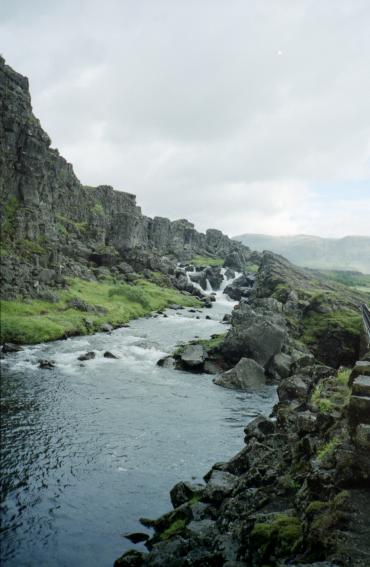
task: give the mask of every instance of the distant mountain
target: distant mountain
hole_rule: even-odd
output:
[[[355,270],[370,274],[370,236],[349,236],[338,239],[304,235],[282,236],[273,236],[261,234],[244,234],[233,238],[258,251],[269,250],[282,255],[298,266],[321,269]]]

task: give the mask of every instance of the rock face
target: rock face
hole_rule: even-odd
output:
[[[224,373],[220,376],[214,379],[215,384],[228,388],[245,390],[259,388],[265,385],[266,380],[264,368],[252,359],[242,357],[235,367]]]
[[[161,217],[149,218],[143,215],[132,194],[114,190],[109,186],[88,187],[81,184],[74,173],[72,166],[52,148],[50,139],[33,115],[27,79],[14,71],[0,58],[0,215],[2,235],[7,254],[2,261],[2,292],[5,297],[11,297],[18,293],[34,296],[49,286],[62,286],[65,276],[95,278],[94,268],[119,271],[126,277],[127,273],[147,269],[168,274],[174,273],[175,259],[189,259],[196,255],[215,256],[229,260],[229,265],[236,268],[245,264],[251,255],[248,248],[230,239],[219,230],[211,229],[204,234],[197,232],[193,224],[184,219],[173,221]],[[121,272],[122,260],[126,263]]]

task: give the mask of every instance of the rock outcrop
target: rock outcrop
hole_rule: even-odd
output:
[[[187,260],[197,255],[227,259],[229,265],[240,270],[252,254],[248,248],[230,239],[219,230],[211,229],[204,234],[197,232],[192,223],[183,219],[173,221],[160,217],[150,218],[143,215],[134,195],[105,186],[91,187],[82,185],[76,176],[71,165],[51,145],[51,141],[32,112],[28,80],[5,64],[4,59],[0,57],[0,215],[3,246],[2,255],[2,293],[5,298],[20,294],[34,296],[49,287],[64,285],[66,276],[92,278],[113,272],[124,278],[127,274],[147,270],[173,274],[177,260]]]

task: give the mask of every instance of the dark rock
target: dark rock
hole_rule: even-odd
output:
[[[19,351],[23,350],[21,346],[13,343],[4,343],[2,349],[2,353],[6,354],[11,353],[19,352]]]
[[[276,424],[275,422],[263,416],[258,416],[249,423],[244,430],[245,434],[245,442],[247,443],[250,439],[255,438],[259,441],[263,441],[266,436],[275,433]]]
[[[128,533],[124,534],[124,537],[132,542],[132,543],[136,544],[145,541],[146,541],[151,537],[147,534],[142,532],[135,532],[131,533]]]
[[[120,357],[114,354],[109,351],[105,351],[103,356],[106,358],[115,359],[119,359]]]
[[[308,387],[307,385],[300,375],[294,375],[283,382],[279,385],[278,390],[278,394],[280,402],[286,402],[295,399],[305,401],[308,391]]]
[[[108,333],[113,331],[113,326],[107,323],[100,325],[100,331],[103,332],[108,332]]]
[[[157,361],[157,365],[161,367],[168,368],[174,368],[175,366],[176,361],[175,360],[172,356],[167,356]]]
[[[90,351],[83,354],[78,357],[79,362],[80,361],[85,361],[94,359],[96,355],[94,351]]]
[[[201,495],[204,489],[204,485],[199,484],[195,484],[181,481],[172,488],[170,492],[170,496],[173,507],[176,508],[187,502],[193,498]]]

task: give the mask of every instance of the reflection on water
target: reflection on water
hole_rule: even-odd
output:
[[[123,532],[142,530],[137,518],[144,516],[158,516],[170,507],[168,491],[180,479],[201,479],[214,462],[231,457],[243,445],[243,426],[259,412],[268,414],[275,399],[275,389],[267,388],[257,394],[235,392],[214,386],[210,376],[189,374],[156,366],[156,361],[180,342],[227,330],[219,322],[233,305],[221,300],[210,312],[212,320],[205,320],[205,314],[168,311],[169,317],[151,318],[133,322],[130,328],[120,329],[110,335],[101,334],[30,347],[2,361],[2,559],[5,565],[66,566],[108,566],[131,544],[121,537]],[[39,358],[55,359],[56,369],[42,371],[36,366]],[[76,358],[88,350],[96,351],[96,358],[81,364]],[[103,358],[106,349],[119,356],[118,360]]]

